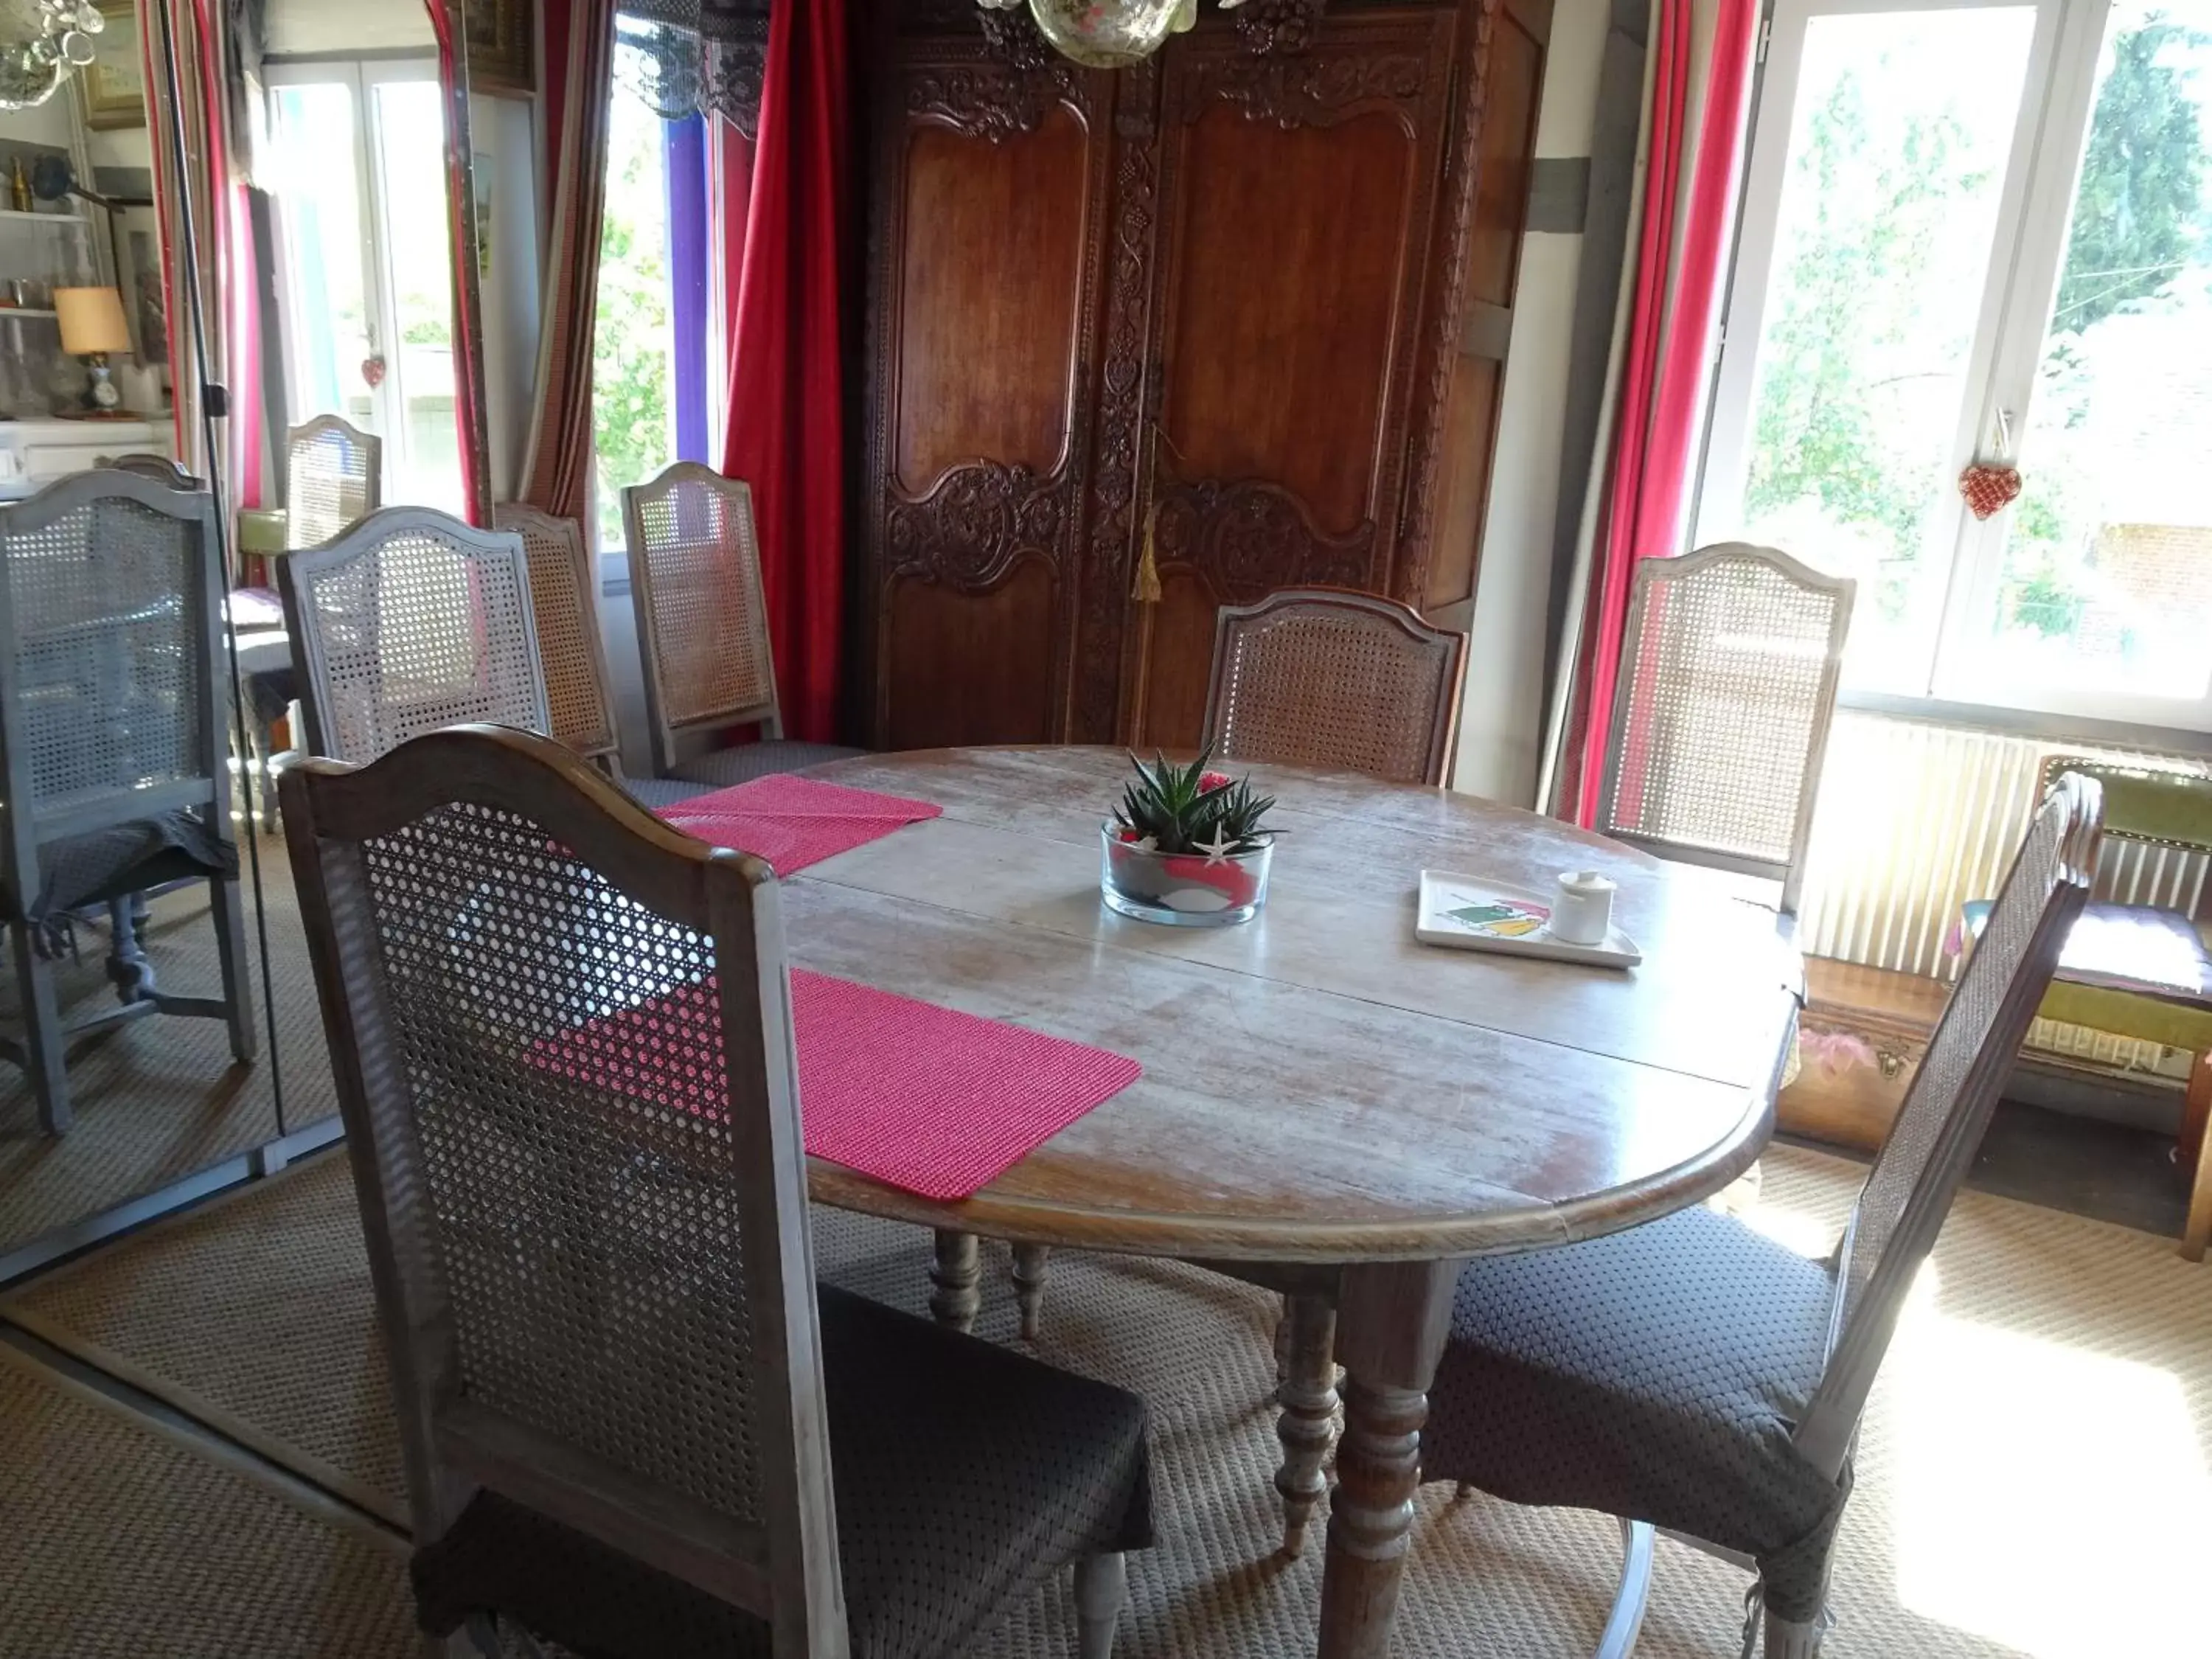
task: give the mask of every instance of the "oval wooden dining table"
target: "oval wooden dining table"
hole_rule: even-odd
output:
[[[1271,896],[1252,922],[1218,929],[1154,926],[1109,911],[1098,899],[1099,829],[1130,769],[1119,750],[1040,747],[885,753],[814,769],[810,777],[934,802],[943,814],[813,866],[784,884],[790,957],[801,966],[1106,1048],[1142,1062],[1140,1079],[1048,1140],[964,1202],[935,1203],[817,1159],[809,1176],[815,1200],[937,1230],[940,1318],[973,1317],[975,1237],[1196,1260],[1335,1310],[1334,1354],[1347,1373],[1318,1634],[1322,1659],[1377,1659],[1386,1654],[1412,1523],[1422,1427],[1460,1265],[1475,1255],[1540,1249],[1637,1224],[1703,1200],[1745,1170],[1765,1141],[1802,995],[1802,961],[1776,916],[1712,872],[1669,864],[1550,819],[1441,789],[1390,786],[1356,774],[1255,765],[1254,787],[1279,799]],[[1641,947],[1641,965],[1625,970],[1426,946],[1413,939],[1415,888],[1425,866],[1545,889],[1560,870],[1596,869],[1619,884],[1614,920]],[[1308,1475],[1316,1493],[1331,1401],[1323,1392]]]

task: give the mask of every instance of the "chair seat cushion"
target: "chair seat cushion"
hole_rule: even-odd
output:
[[[671,775],[678,779],[701,783],[717,788],[744,782],[761,776],[793,772],[830,762],[855,757],[868,751],[839,745],[790,740],[776,739],[713,750],[672,768]]]
[[[1823,1373],[1832,1296],[1831,1273],[1727,1217],[1701,1206],[1613,1236],[1550,1250],[1474,1261],[1462,1271],[1422,1445],[1423,1479],[1466,1481],[1515,1503],[1582,1507],[1672,1528],[1760,1559],[1771,1593],[1790,1598],[1794,1572],[1818,1611],[1820,1563],[1845,1490],[1800,1457],[1790,1438]]]
[[[713,791],[710,785],[668,778],[636,778],[625,775],[617,780],[618,786],[645,807],[657,811]]]
[[[1145,1547],[1152,1539],[1145,1406],[1133,1395],[824,1285],[819,1301],[838,1537],[854,1659],[911,1659],[963,1653],[1019,1595],[1059,1566],[1090,1553]],[[489,1491],[476,1497],[447,1534],[413,1559],[420,1622],[431,1633],[447,1634],[474,1612],[500,1612],[585,1659],[679,1659],[679,1656],[768,1656],[771,1647],[766,1622]]]
[[[70,911],[179,880],[201,877],[236,877],[238,862],[235,847],[216,834],[195,809],[183,809],[44,843],[37,850],[41,886],[25,908],[12,893],[0,894],[6,919],[40,922]]]

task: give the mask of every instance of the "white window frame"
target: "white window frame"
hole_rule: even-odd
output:
[[[289,60],[265,64],[262,79],[268,94],[287,86],[342,84],[349,88],[352,100],[357,206],[361,215],[364,297],[370,307],[368,347],[386,366],[381,383],[370,389],[371,429],[383,439],[385,500],[393,499],[392,471],[407,464],[404,345],[398,331],[398,289],[386,228],[386,205],[390,191],[375,114],[375,89],[387,84],[435,82],[439,74],[434,57]],[[321,410],[302,409],[301,380],[295,330],[286,326],[283,343],[287,401],[298,422]],[[281,292],[280,313],[289,321],[293,277],[289,234],[274,238]],[[285,208],[280,195],[274,207],[281,217]]]
[[[2008,461],[2028,422],[2050,317],[2067,246],[2070,216],[2112,0],[1774,0],[1744,179],[1737,251],[1729,280],[1692,544],[1733,537],[1750,462],[1752,398],[1808,23],[1819,16],[1974,9],[2033,9],[2037,17],[1992,234],[1991,252],[1965,375],[1965,392],[1943,477],[1949,480],[1977,459]],[[2196,701],[2030,685],[2002,678],[1975,623],[1988,615],[2002,574],[2008,514],[1977,521],[1948,488],[1925,529],[1925,550],[1944,583],[1939,617],[1925,659],[1900,665],[1893,690],[1844,698],[1907,712],[1916,704],[1951,714],[1963,708],[2056,717],[2154,730],[2212,731],[2212,690]]]

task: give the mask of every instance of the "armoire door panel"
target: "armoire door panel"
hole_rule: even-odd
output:
[[[1220,598],[1210,582],[1194,568],[1172,567],[1161,570],[1160,600],[1144,608],[1152,614],[1138,624],[1146,629],[1144,678],[1131,741],[1139,752],[1194,750],[1200,739]]]
[[[1227,480],[1263,477],[1295,494],[1324,531],[1343,534],[1373,519],[1386,461],[1381,449],[1403,276],[1409,260],[1415,139],[1394,109],[1370,110],[1323,126],[1284,126],[1252,118],[1234,103],[1217,100],[1169,136],[1179,148],[1172,258],[1175,266],[1159,405],[1163,437],[1179,475]]]
[[[1090,185],[1090,135],[1078,112],[1063,104],[1052,106],[1032,131],[995,139],[930,123],[912,129],[904,161],[903,241],[897,275],[900,311],[891,478],[908,495],[925,495],[952,465],[980,457],[1049,476],[1064,460],[1070,431]]]
[[[1041,743],[1052,740],[1055,670],[1054,640],[1060,599],[1049,562],[1040,556],[1020,559],[1001,581],[987,593],[964,592],[942,584],[912,579],[893,580],[885,599],[884,664],[888,712],[884,746],[903,749],[972,744]]]

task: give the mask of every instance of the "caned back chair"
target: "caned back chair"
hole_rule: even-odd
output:
[[[333,414],[324,414],[291,428],[287,436],[286,505],[288,545],[295,550],[319,546],[382,506],[381,440]]]
[[[432,508],[394,507],[376,512],[319,547],[287,555],[278,564],[280,588],[299,674],[300,696],[310,752],[351,761],[371,760],[412,737],[458,721],[490,721],[544,732],[550,726],[546,687],[539,661],[526,553],[520,536],[510,532],[483,532]]]
[[[222,586],[211,497],[114,468],[76,474],[0,511],[0,766],[5,766],[5,912],[23,1009],[21,1034],[0,1039],[0,1051],[26,1066],[48,1133],[63,1133],[71,1118],[63,1054],[67,1042],[100,1028],[157,1012],[226,1019],[235,1059],[254,1054],[230,817],[231,787],[221,679]],[[223,991],[221,998],[178,997],[155,989],[131,936],[131,894],[193,875],[209,879]],[[111,962],[121,1004],[63,1022],[51,973],[74,910],[105,902],[115,927]]]
[[[549,703],[551,735],[587,759],[610,759],[619,747],[617,726],[609,693],[609,676],[594,597],[597,588],[593,562],[581,526],[575,520],[557,518],[525,504],[507,503],[493,507],[493,526],[520,535],[527,556],[532,612]]]
[[[1376,595],[1312,587],[1279,591],[1251,605],[1220,609],[1205,723],[1206,738],[1216,759],[1345,768],[1400,783],[1441,784],[1449,769],[1465,666],[1466,635],[1431,627],[1409,608]]]
[[[1662,856],[1780,881],[1782,911],[1795,914],[1856,587],[1851,580],[1826,577],[1774,549],[1723,543],[1674,558],[1643,559],[1636,569],[1617,685],[1597,830]]]
[[[365,769],[308,760],[283,776],[286,829],[328,1034],[397,1402],[410,1491],[420,1621],[441,1634],[467,1623],[486,1653],[501,1650],[485,1617],[501,1614],[565,1648],[615,1656],[715,1651],[780,1656],[954,1656],[1051,1567],[1076,1559],[1085,1659],[1103,1659],[1120,1601],[1120,1547],[1148,1524],[1142,1405],[1129,1396],[815,1283],[780,891],[767,864],[671,830],[550,739],[479,726],[422,737]],[[956,1418],[970,1399],[991,1426],[964,1434]]]
[[[623,489],[623,516],[655,773],[719,787],[856,755],[854,748],[784,738],[750,487],[700,464],[678,461],[647,483]],[[757,726],[761,741],[681,760],[678,749],[685,738],[745,724]]]
[[[783,737],[750,487],[697,463],[678,462],[647,483],[623,490],[623,515],[655,771],[673,771],[678,739],[687,734],[755,722],[766,739]]]
[[[133,453],[118,457],[108,464],[114,469],[152,479],[177,489],[195,490],[204,487],[203,483],[168,457],[154,453]]]
[[[2090,888],[2101,833],[2102,792],[2094,779],[2061,777],[2039,807],[1831,1258],[1808,1261],[1734,1218],[1699,1206],[1613,1236],[1516,1257],[1476,1260],[1463,1271],[1422,1445],[1424,1478],[1456,1480],[1516,1502],[1591,1508],[1622,1518],[1627,1540],[1622,1585],[1601,1652],[1615,1659],[1632,1649],[1648,1589],[1654,1525],[1757,1571],[1769,1659],[1809,1659],[1820,1647],[1835,1533],[1850,1491],[1849,1462],[1860,1419],[1913,1279],[1935,1243]]]

